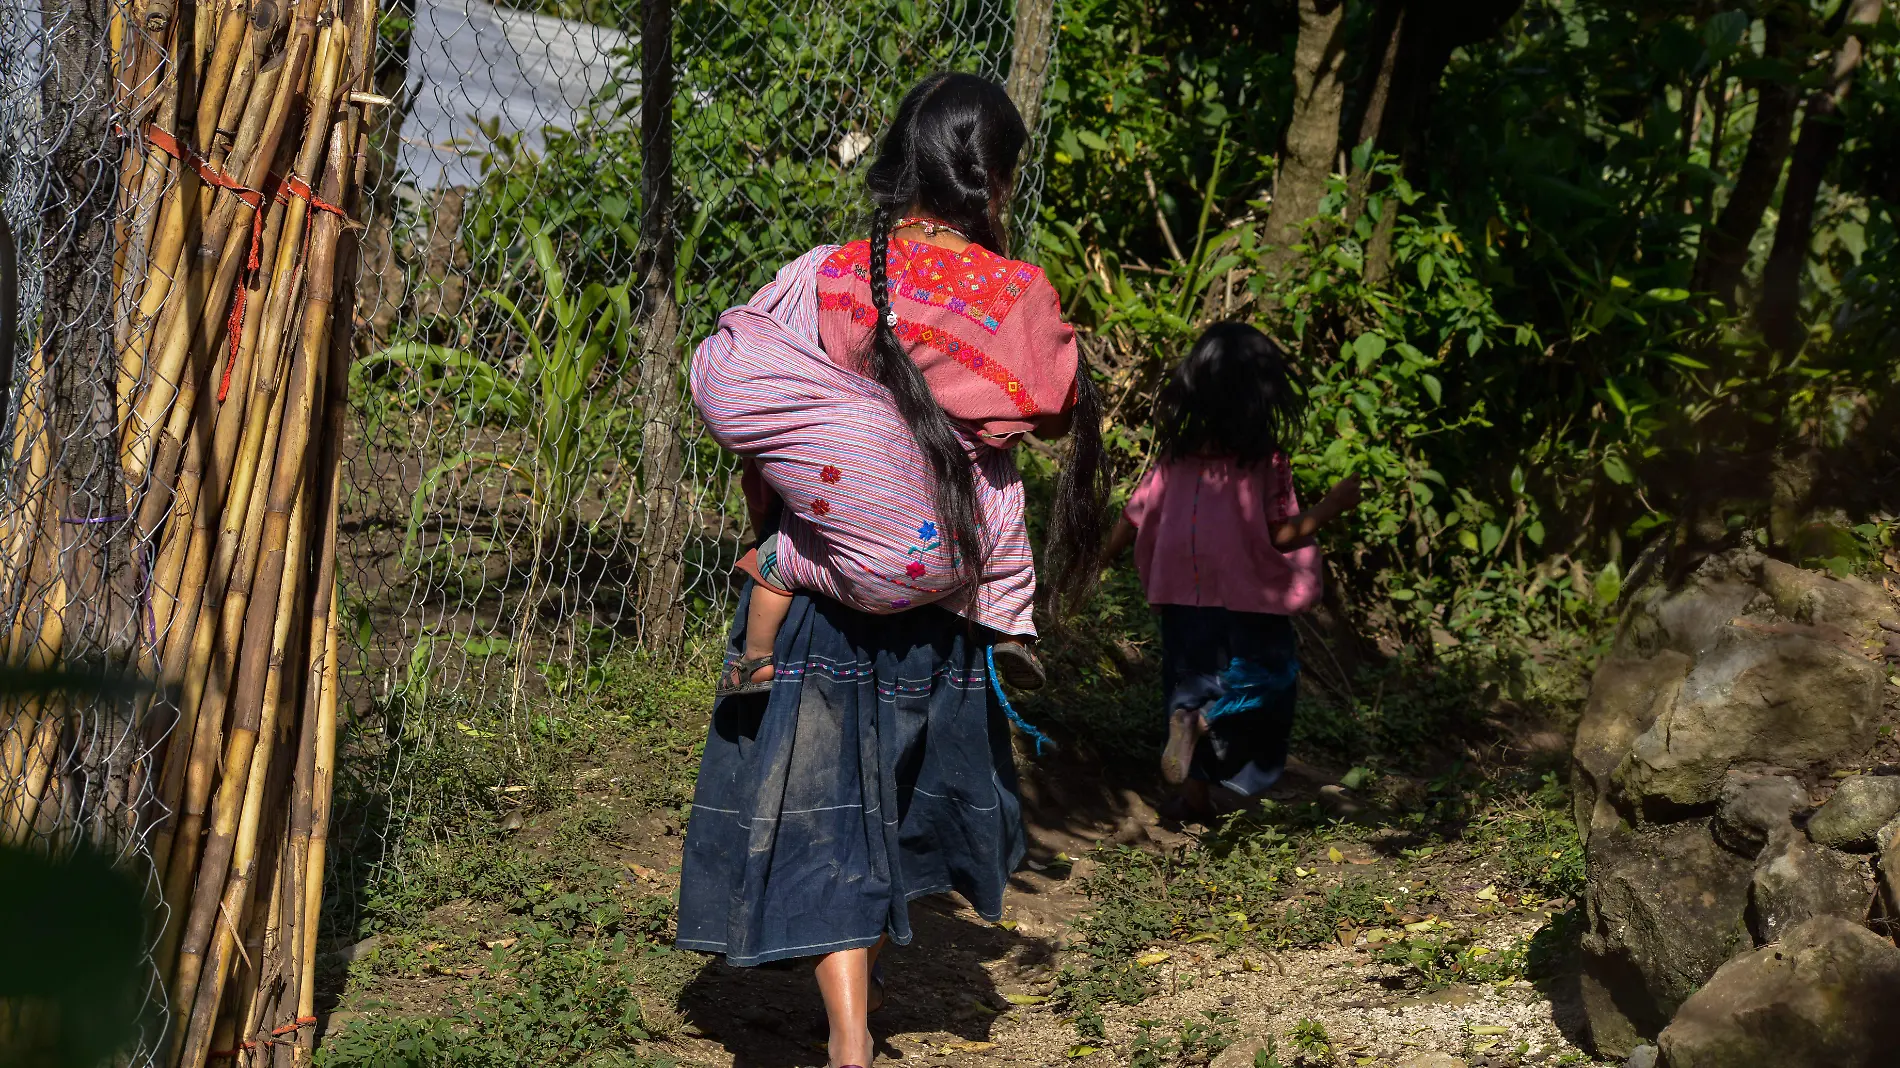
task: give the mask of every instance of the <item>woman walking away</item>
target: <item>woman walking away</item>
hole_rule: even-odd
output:
[[[1097,398],[1042,272],[1003,255],[1000,220],[1027,133],[1002,88],[971,75],[938,74],[906,95],[866,178],[874,207],[870,241],[816,248],[786,266],[748,304],[728,310],[692,359],[692,394],[713,435],[748,461],[748,495],[765,537],[748,570],[698,780],[683,862],[677,943],[741,966],[812,956],[829,1023],[831,1066],[869,1066],[874,1051],[866,1017],[885,997],[876,958],[885,941],[910,942],[909,900],[955,890],[984,918],[999,918],[1006,881],[1025,848],[1005,708],[992,694],[1012,637],[1026,655],[1036,578],[1023,521],[1022,484],[1007,446],[1026,431],[1053,436],[1073,421],[1074,437],[1058,486],[1046,557],[1057,593],[1079,599],[1097,570],[1105,499]]]
[[[1360,500],[1357,476],[1340,481],[1311,509],[1300,511],[1286,451],[1298,439],[1304,415],[1304,400],[1292,379],[1286,356],[1265,334],[1248,325],[1224,322],[1205,331],[1158,397],[1155,421],[1158,460],[1138,486],[1110,539],[1105,558],[1111,561],[1132,543],[1147,598],[1160,615],[1163,649],[1163,687],[1170,732],[1161,762],[1165,779],[1181,788],[1170,815],[1202,818],[1262,794],[1284,773],[1300,668],[1290,616],[1311,609],[1322,595],[1321,559],[1312,535]]]

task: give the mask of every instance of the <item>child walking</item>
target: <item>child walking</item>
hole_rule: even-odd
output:
[[[1264,793],[1284,772],[1300,668],[1291,617],[1316,605],[1322,593],[1321,558],[1312,535],[1360,500],[1357,476],[1340,481],[1313,507],[1302,511],[1295,494],[1286,449],[1298,439],[1305,408],[1283,351],[1263,333],[1245,324],[1221,323],[1205,331],[1158,397],[1155,424],[1158,460],[1140,482],[1108,542],[1109,561],[1132,544],[1147,599],[1159,614],[1163,648],[1163,687],[1170,731],[1161,761],[1165,780],[1180,787],[1176,816],[1206,816]]]

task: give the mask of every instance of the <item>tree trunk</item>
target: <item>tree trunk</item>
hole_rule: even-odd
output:
[[[1380,148],[1379,138],[1404,37],[1404,6],[1402,0],[1384,0],[1375,11],[1367,42],[1368,49],[1377,49],[1378,63],[1369,65],[1354,127],[1358,132],[1347,149],[1354,152],[1369,142],[1374,149]],[[1372,179],[1369,168],[1352,166],[1349,179],[1349,199],[1345,214],[1345,225],[1350,229],[1363,211]]]
[[[1006,91],[1019,110],[1033,141],[1041,121],[1044,92],[1054,59],[1055,23],[1052,0],[1016,0],[1014,12],[1011,60],[1006,83]]]
[[[672,51],[673,0],[644,0],[642,35],[642,184],[643,206],[639,260],[644,314],[638,388],[643,411],[640,450],[642,516],[639,540],[641,562],[639,623],[644,643],[652,650],[676,651],[684,631],[684,610],[681,597],[684,568],[683,539],[688,505],[682,494],[683,445],[680,434],[683,408],[677,339],[680,315],[673,287],[677,252],[672,174],[674,69]]]
[[[1872,25],[1879,19],[1881,0],[1853,0],[1846,17],[1846,36],[1835,53],[1828,83],[1811,95],[1805,109],[1799,139],[1791,159],[1773,244],[1764,269],[1758,314],[1761,331],[1772,346],[1788,353],[1798,349],[1807,335],[1798,318],[1800,276],[1810,248],[1815,201],[1825,173],[1838,152],[1844,132],[1837,113],[1851,86],[1853,75],[1865,52],[1858,30]]]
[[[1702,239],[1694,269],[1692,289],[1711,294],[1732,308],[1748,257],[1749,246],[1775,191],[1787,153],[1796,102],[1796,90],[1791,78],[1751,78],[1757,101],[1756,116],[1746,152],[1729,199],[1715,223]],[[1792,29],[1781,16],[1768,19],[1765,58],[1780,59],[1790,50]]]
[[[1345,0],[1300,0],[1298,35],[1294,63],[1295,97],[1278,169],[1274,181],[1270,213],[1261,231],[1261,241],[1269,247],[1263,263],[1275,272],[1293,257],[1288,248],[1301,239],[1301,224],[1316,211],[1332,169],[1338,142],[1345,87],[1341,74],[1345,56]]]
[[[1457,48],[1473,45],[1497,34],[1522,6],[1522,0],[1487,0],[1461,7],[1455,17],[1448,17],[1443,9],[1413,0],[1406,0],[1394,26],[1394,36],[1384,62],[1391,65],[1388,88],[1380,97],[1380,113],[1363,115],[1359,128],[1361,143],[1370,136],[1379,150],[1398,157],[1402,168],[1416,177],[1430,124],[1431,107],[1444,72]],[[1365,281],[1379,285],[1389,273],[1397,206],[1388,201],[1376,223],[1367,251]]]
[[[60,131],[61,140],[50,152],[40,233],[45,285],[40,317],[44,362],[54,388],[53,432],[60,445],[56,477],[67,482],[66,512],[57,517],[71,616],[65,628],[67,650],[77,657],[130,662],[136,643],[131,534],[115,445],[117,356],[112,343],[112,228],[120,154],[112,134],[109,29],[115,6],[109,0],[43,0],[41,15],[49,46],[41,88],[42,130]]]
[[[1355,148],[1370,141],[1378,145],[1402,48],[1406,39],[1405,26],[1406,6],[1403,0],[1381,0],[1374,13],[1367,37],[1367,63],[1352,129],[1357,131],[1349,148]],[[1378,59],[1376,64],[1371,63],[1374,48]]]
[[[16,249],[11,229],[3,214],[0,214],[0,441],[11,440],[5,433],[9,420],[14,368],[15,345],[18,322],[18,279]]]

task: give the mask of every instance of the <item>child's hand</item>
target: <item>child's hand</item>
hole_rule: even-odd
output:
[[[1344,512],[1357,506],[1362,498],[1360,476],[1352,475],[1337,482],[1327,493],[1326,502],[1335,512]]]

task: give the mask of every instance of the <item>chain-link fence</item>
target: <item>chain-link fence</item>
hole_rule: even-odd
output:
[[[586,689],[608,657],[636,655],[672,663],[724,623],[746,524],[732,465],[697,427],[683,391],[683,356],[718,316],[809,246],[862,233],[861,169],[902,91],[929,69],[966,69],[1004,80],[1036,130],[1054,53],[1049,0],[400,0],[379,10],[356,0],[0,0],[0,201],[17,257],[14,316],[0,358],[0,657],[8,668],[81,662],[163,683],[155,695],[111,700],[0,694],[0,830],[13,842],[101,844],[148,873],[154,910],[153,1020],[181,1011],[174,945],[195,877],[230,920],[241,973],[295,911],[269,848],[258,858],[213,864],[175,860],[218,836],[229,765],[178,756],[194,731],[214,742],[258,729],[260,821],[308,838],[318,712],[341,689],[340,806],[328,893],[349,899],[415,816],[414,771],[451,731],[530,734],[530,708]],[[190,1063],[221,1051],[241,1056],[270,1020],[258,994],[198,1004],[206,1035],[182,1046],[153,1037],[140,1063]],[[282,689],[281,762],[272,764],[240,651],[310,672]],[[246,532],[283,500],[276,552],[325,559],[325,515],[335,514],[336,611],[322,560],[276,567]],[[253,577],[308,619],[253,633],[241,599]],[[1024,246],[1041,177],[1031,151],[1014,217]],[[325,625],[341,635],[341,681],[326,688]],[[334,454],[342,474],[333,507],[321,472]],[[347,417],[324,424],[326,397],[347,398]],[[293,1007],[280,1011],[293,1038],[307,1023]]]
[[[731,570],[747,532],[733,464],[695,426],[680,375],[685,352],[717,319],[809,246],[854,237],[866,221],[860,171],[899,95],[925,71],[949,67],[1008,77],[1018,9],[1010,0],[765,0],[680,3],[673,15],[671,58],[646,46],[666,20],[660,5],[555,0],[508,9],[470,0],[421,0],[386,19],[378,83],[395,102],[371,167],[377,212],[367,236],[358,310],[372,339],[355,372],[345,515],[345,593],[364,652],[361,698],[381,729],[357,744],[380,749],[379,782],[409,782],[446,731],[523,731],[535,697],[586,690],[607,658],[634,650],[667,660],[720,627],[735,591]],[[1038,104],[1053,54],[1049,5],[1022,4],[1032,35],[1010,87]],[[358,814],[371,835],[411,824],[407,810]],[[1040,168],[1026,167],[1016,217],[1031,221]],[[356,794],[401,807],[416,795],[370,787]],[[474,727],[470,708],[508,713]],[[671,96],[659,117],[642,107]]]

